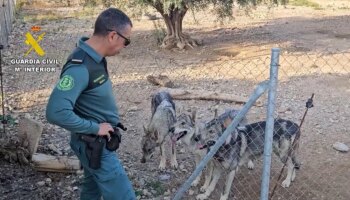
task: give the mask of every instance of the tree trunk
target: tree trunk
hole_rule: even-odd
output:
[[[171,6],[170,7],[167,13],[163,11],[162,5],[154,5],[154,6],[158,12],[162,15],[167,28],[167,32],[166,36],[163,41],[161,47],[167,49],[171,49],[177,47],[181,49],[183,49],[187,47],[194,48],[192,47],[198,46],[198,42],[182,32],[182,25],[184,17],[188,9],[184,4],[182,8],[178,8],[173,5]]]

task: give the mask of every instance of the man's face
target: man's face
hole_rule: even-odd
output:
[[[131,35],[131,29],[132,29],[130,25],[126,25],[128,26],[125,26],[124,30],[119,32],[115,31],[111,31],[108,35],[108,49],[106,57],[107,56],[113,56],[119,54],[120,50],[124,48],[127,43],[127,40],[129,40]]]

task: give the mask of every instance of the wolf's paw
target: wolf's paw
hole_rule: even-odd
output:
[[[172,160],[171,162],[171,166],[175,169],[179,168],[178,167],[178,164],[176,160]]]
[[[249,160],[247,165],[248,169],[253,170],[254,168],[254,163],[250,160]]]
[[[292,174],[291,181],[293,182],[295,180],[296,174],[296,170],[294,169]]]
[[[204,200],[208,198],[208,196],[204,193],[205,194],[200,194],[196,196],[196,200]]]
[[[292,181],[287,179],[282,182],[282,187],[287,188],[290,186],[291,182]]]
[[[222,194],[220,198],[220,200],[227,200],[228,199],[228,195],[226,195]]]
[[[200,188],[200,192],[205,192],[207,190],[208,186],[205,185]]]
[[[199,179],[195,179],[192,183],[191,185],[192,187],[196,187],[199,183]]]
[[[166,166],[166,162],[165,161],[161,161],[159,167],[160,170],[165,170]]]

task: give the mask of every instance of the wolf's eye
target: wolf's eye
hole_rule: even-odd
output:
[[[181,125],[185,126],[183,125],[187,124],[185,122],[181,122]]]

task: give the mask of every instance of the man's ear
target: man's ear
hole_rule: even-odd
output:
[[[108,31],[107,37],[109,42],[111,42],[115,39],[117,39],[115,37],[119,36],[113,31]]]

